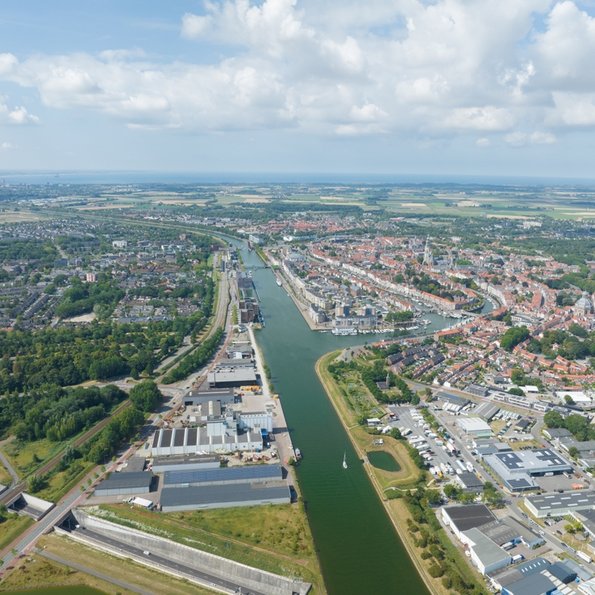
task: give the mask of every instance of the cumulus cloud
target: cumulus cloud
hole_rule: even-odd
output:
[[[39,118],[32,114],[30,114],[26,108],[22,106],[11,107],[4,102],[4,98],[0,97],[0,123],[4,123],[13,125],[36,124],[39,122]]]
[[[556,136],[548,132],[536,131],[529,133],[518,131],[505,135],[504,141],[512,146],[520,147],[528,145],[548,145],[556,143]]]
[[[103,113],[135,128],[217,131],[284,127],[319,134],[355,135],[368,134],[412,135],[427,142],[463,134],[479,146],[489,146],[496,138],[515,146],[550,144],[567,129],[595,126],[595,69],[590,68],[595,49],[595,19],[572,0],[484,0],[475,3],[464,0],[370,0],[364,3],[353,0],[206,0],[200,13],[180,15],[180,36],[188,42],[188,53],[208,42],[225,47],[224,57],[207,63],[151,61],[141,50],[108,50],[98,54],[36,55],[20,60],[11,53],[0,54],[0,78],[36,90],[46,107],[62,109],[87,109]],[[36,121],[24,108],[4,108],[0,113],[3,122],[22,123]]]

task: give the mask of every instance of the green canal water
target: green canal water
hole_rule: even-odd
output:
[[[383,451],[372,451],[368,453],[368,459],[373,466],[379,469],[391,472],[395,472],[399,471],[401,467],[397,461],[390,453]]]
[[[257,339],[272,373],[272,382],[281,399],[294,446],[300,448],[304,458],[298,469],[298,477],[326,586],[330,595],[395,594],[418,595],[427,591],[390,521],[359,460],[315,372],[314,366],[319,357],[332,350],[375,339],[379,336],[337,337],[329,333],[312,332],[285,291],[276,285],[272,271],[260,268],[262,263],[256,255],[243,250],[242,257],[247,268],[254,267],[253,276],[265,319],[265,328],[257,333]],[[445,327],[448,321],[440,317],[429,315],[435,322],[433,328]],[[349,469],[341,467],[345,451]]]

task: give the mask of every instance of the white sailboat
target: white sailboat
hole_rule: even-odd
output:
[[[346,452],[344,452],[343,462],[342,463],[342,467],[345,469],[349,468],[348,467],[346,460]]]

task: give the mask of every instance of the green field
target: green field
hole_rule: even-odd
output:
[[[6,520],[0,524],[0,551],[6,547],[22,533],[34,523],[32,518],[25,516],[21,516],[14,514],[10,514]]]
[[[322,579],[306,516],[300,505],[275,505],[161,514],[119,504],[117,505],[101,505],[99,513],[102,517],[134,528],[163,536],[180,543],[274,573],[286,576],[297,576],[313,584],[313,593],[324,593]]]

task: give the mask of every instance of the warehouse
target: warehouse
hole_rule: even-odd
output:
[[[437,399],[445,402],[444,408],[455,412],[460,410],[464,407],[470,403],[470,401],[457,395],[443,391],[441,391],[435,394]]]
[[[466,531],[472,528],[478,527],[496,519],[487,506],[483,504],[472,504],[470,505],[459,505],[446,507],[442,509],[443,522],[450,527],[460,541],[462,538],[462,532]]]
[[[206,454],[224,452],[247,451],[262,451],[263,441],[261,432],[247,432],[239,433],[231,428],[227,428],[224,423],[215,422],[214,424],[208,422],[206,427],[194,428],[180,428],[157,430],[153,438],[151,448],[152,456],[166,456],[192,454]]]
[[[224,467],[216,469],[212,469],[181,471],[167,471],[164,475],[164,486],[169,488],[178,487],[218,485],[231,485],[235,484],[274,481],[280,481],[283,477],[283,470],[281,466],[277,464],[269,465],[258,465],[235,467]]]
[[[211,402],[218,402],[222,405],[233,404],[237,400],[233,390],[231,389],[226,389],[222,390],[214,390],[195,392],[196,391],[191,391],[184,396],[183,400],[184,406],[196,406]]]
[[[469,437],[480,438],[488,438],[492,436],[492,431],[489,425],[484,421],[478,417],[462,417],[457,420],[458,425]]]
[[[590,491],[581,490],[577,491],[567,492],[562,493],[528,496],[523,500],[529,511],[537,518],[556,517],[564,516],[572,512],[584,510],[589,510],[595,507],[595,491]]]
[[[163,473],[167,471],[176,471],[200,469],[212,469],[219,468],[221,464],[219,456],[213,455],[191,455],[189,456],[175,456],[155,457],[153,461],[152,469],[154,473]]]
[[[484,457],[485,461],[501,479],[505,487],[512,492],[518,492],[537,488],[536,484],[532,478],[536,476],[555,475],[565,472],[572,472],[572,467],[567,461],[550,449],[535,449],[522,451],[494,453]]]
[[[467,544],[471,559],[475,565],[483,575],[490,572],[494,572],[511,564],[512,560],[511,556],[504,550],[477,528],[473,528],[464,532],[465,543]]]
[[[150,491],[154,475],[150,472],[136,472],[118,473],[111,473],[107,479],[103,480],[94,492],[94,496],[116,496],[142,494]]]
[[[549,595],[555,591],[556,591],[556,586],[552,580],[547,577],[545,573],[533,573],[520,579],[520,580],[508,585],[502,589],[502,595]]]
[[[244,483],[223,486],[216,485],[164,488],[161,493],[161,508],[163,512],[168,512],[203,509],[253,506],[271,504],[290,504],[291,496],[289,486],[283,483],[274,485]]]
[[[248,367],[244,366],[218,366],[212,371],[208,373],[207,378],[209,388],[227,388],[240,387],[246,385],[253,385],[258,384],[255,366]]]

